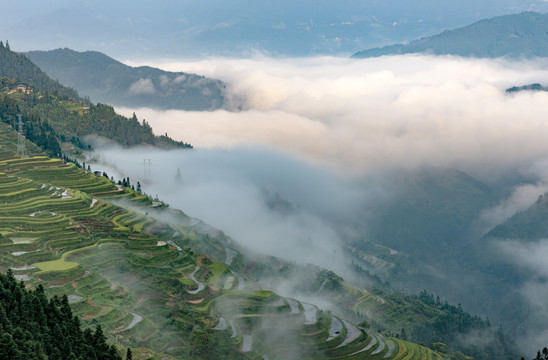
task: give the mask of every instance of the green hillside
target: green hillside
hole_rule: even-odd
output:
[[[366,58],[390,55],[421,53],[440,55],[453,55],[488,58],[505,57],[520,58],[543,57],[548,56],[548,38],[546,34],[548,27],[548,14],[542,14],[534,12],[525,12],[519,14],[502,16],[479,21],[471,25],[452,30],[447,30],[437,35],[416,40],[406,44],[400,44],[360,51],[352,56],[356,58]]]
[[[44,91],[53,92],[67,97],[78,98],[76,91],[60,84],[59,82],[53,80],[38,67],[28,59],[25,55],[16,53],[11,51],[8,42],[5,46],[0,40],[0,76],[17,80],[17,82],[30,85]]]
[[[75,91],[52,80],[27,58],[2,45],[0,50],[0,119],[6,123],[16,127],[17,116],[21,114],[24,125],[24,135],[47,151],[49,155],[59,156],[61,147],[75,150],[70,152],[78,156],[79,148],[88,148],[88,144],[84,144],[86,135],[99,135],[123,146],[151,145],[163,148],[192,148],[190,144],[171,139],[166,134],[158,136],[152,133],[152,129],[144,119],[140,122],[136,116],[129,118],[116,114],[112,106],[91,103],[87,100],[79,98]]]
[[[57,79],[62,83],[78,90],[80,94],[89,96],[92,101],[128,107],[148,107],[166,109],[201,110],[213,110],[225,107],[225,91],[226,85],[220,81],[193,74],[181,72],[169,72],[150,67],[131,67],[113,59],[102,53],[93,51],[79,52],[68,49],[58,49],[49,51],[34,51],[27,53],[28,57],[48,74],[52,78]]]
[[[475,327],[466,325],[468,314],[446,304],[429,304],[418,297],[407,297],[390,292],[384,293],[353,286],[334,274],[314,267],[298,265],[251,253],[218,231],[175,210],[171,210],[128,188],[121,188],[103,176],[99,177],[72,164],[42,156],[38,148],[29,144],[29,158],[14,157],[17,141],[16,133],[4,124],[0,124],[0,235],[0,271],[11,269],[17,279],[25,281],[32,290],[42,284],[49,296],[66,296],[85,327],[99,323],[108,338],[121,347],[132,347],[135,358],[259,358],[265,355],[271,359],[419,359],[466,358],[454,352],[456,344],[441,344],[439,339],[463,336]],[[263,290],[269,283],[284,284],[299,296],[333,304],[331,311],[322,310],[310,303]],[[429,333],[430,346],[438,350],[449,351],[449,355],[406,341],[418,338]],[[436,323],[452,324],[451,315],[458,326],[449,333],[443,331]],[[479,320],[473,320],[484,328],[489,326]]]

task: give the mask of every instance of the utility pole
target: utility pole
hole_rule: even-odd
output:
[[[144,169],[144,177],[147,178],[151,177],[151,159],[143,159]]]
[[[21,115],[19,113],[18,118],[18,137],[17,152],[16,154],[21,156],[21,158],[27,158],[28,156],[26,152],[25,142],[25,138],[23,134],[23,124]]]

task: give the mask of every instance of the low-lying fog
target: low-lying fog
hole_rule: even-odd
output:
[[[222,230],[238,241],[256,250],[296,261],[311,262],[350,277],[339,235],[329,224],[329,220],[352,216],[360,206],[386,196],[383,190],[386,174],[423,168],[457,168],[488,182],[507,172],[518,172],[532,179],[531,183],[518,185],[509,197],[493,209],[486,209],[483,216],[488,229],[533,203],[540,194],[548,190],[548,173],[543,166],[548,155],[548,92],[504,93],[508,87],[533,83],[548,84],[548,60],[527,61],[485,60],[411,55],[358,60],[326,57],[301,59],[211,59],[199,61],[161,61],[145,64],[173,71],[193,72],[225,81],[235,96],[245,100],[242,111],[195,112],[116,108],[121,113],[130,117],[134,111],[140,119],[146,118],[157,134],[167,133],[172,137],[192,144],[196,150],[164,151],[148,149],[123,150],[115,147],[96,147],[96,154],[112,165],[99,165],[117,178],[129,176],[134,184],[139,180],[144,191]],[[151,177],[145,178],[143,159],[151,159]],[[182,183],[174,181],[178,168],[182,173]],[[144,65],[129,61],[129,65]]]

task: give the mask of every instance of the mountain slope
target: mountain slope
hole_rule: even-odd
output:
[[[131,107],[137,107],[141,106],[165,109],[204,110],[215,110],[225,106],[225,85],[220,81],[206,78],[202,76],[180,72],[168,72],[149,67],[141,67],[133,68],[113,59],[102,53],[93,51],[79,52],[68,49],[59,49],[50,51],[34,51],[27,53],[28,57],[51,77],[57,79],[62,83],[75,88],[83,95],[89,96],[92,101]]]
[[[59,156],[60,150],[58,142],[69,142],[79,147],[88,147],[83,145],[83,138],[87,135],[100,135],[124,146],[151,145],[167,148],[191,148],[192,146],[169,138],[167,134],[159,136],[154,134],[151,127],[144,120],[141,124],[134,115],[131,119],[117,114],[111,106],[100,104],[93,104],[86,100],[80,99],[75,91],[51,79],[37,66],[26,57],[10,50],[9,46],[0,45],[0,120],[16,127],[17,115],[22,115],[22,119],[25,124],[23,129],[26,137],[34,142],[38,138],[37,144],[54,156]]]
[[[11,268],[16,279],[24,280],[30,288],[44,287],[48,295],[66,295],[85,326],[99,324],[111,340],[124,347],[131,346],[141,359],[155,354],[161,359],[254,359],[263,357],[291,359],[374,358],[399,359],[448,358],[428,348],[369,329],[366,323],[358,327],[350,322],[362,318],[352,308],[353,303],[366,310],[372,304],[384,309],[401,304],[386,299],[379,305],[380,297],[345,284],[339,276],[313,267],[287,263],[274,258],[251,253],[217,230],[161,203],[153,204],[149,198],[127,187],[118,187],[104,176],[97,176],[72,164],[33,153],[28,159],[13,156],[17,141],[17,133],[0,122],[0,195],[4,202],[0,212],[0,270]],[[267,278],[274,282],[298,288],[296,295],[319,299],[329,297],[335,302],[336,317],[306,301],[283,297],[263,287],[258,280]],[[421,312],[439,314],[437,310],[420,308]]]
[[[387,55],[418,53],[427,53],[439,55],[457,55],[461,56],[493,58],[500,57],[543,57],[548,56],[548,14],[541,14],[533,12],[526,12],[518,14],[502,16],[480,21],[471,25],[451,30],[447,30],[440,34],[414,41],[408,44],[401,44],[371,49],[359,52],[353,55],[354,58],[366,58]]]
[[[74,98],[78,98],[78,94],[72,89],[68,88],[53,80],[26,57],[24,55],[11,51],[8,42],[5,46],[0,40],[0,76],[6,77],[28,85],[32,84],[37,88],[41,90],[50,92],[54,91],[66,96]]]
[[[68,297],[53,297],[48,301],[42,286],[38,286],[35,290],[27,290],[23,282],[19,282],[14,276],[12,270],[8,270],[6,275],[0,274],[0,289],[2,293],[0,300],[0,359],[51,359],[58,358],[72,359],[85,358],[90,359],[121,360],[116,347],[105,342],[105,337],[100,326],[94,332],[89,329],[85,331],[81,328],[79,318],[73,316]]]

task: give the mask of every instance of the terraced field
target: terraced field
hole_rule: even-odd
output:
[[[185,358],[351,359],[442,359],[441,355],[419,345],[382,335],[321,310],[314,305],[264,290],[253,279],[253,273],[273,271],[266,265],[259,265],[246,258],[245,252],[218,232],[176,210],[169,210],[169,223],[158,221],[167,213],[152,207],[150,199],[128,188],[120,188],[108,179],[86,172],[72,164],[41,156],[34,147],[29,158],[15,158],[16,133],[0,123],[0,271],[11,269],[17,278],[25,281],[30,288],[42,284],[51,296],[66,294],[84,325],[99,324],[117,344],[124,347],[132,346],[134,358],[180,359]],[[375,311],[375,306],[383,306],[383,299],[364,290],[350,289],[353,303],[343,305],[355,312]],[[132,211],[119,205],[125,203],[132,203]]]

